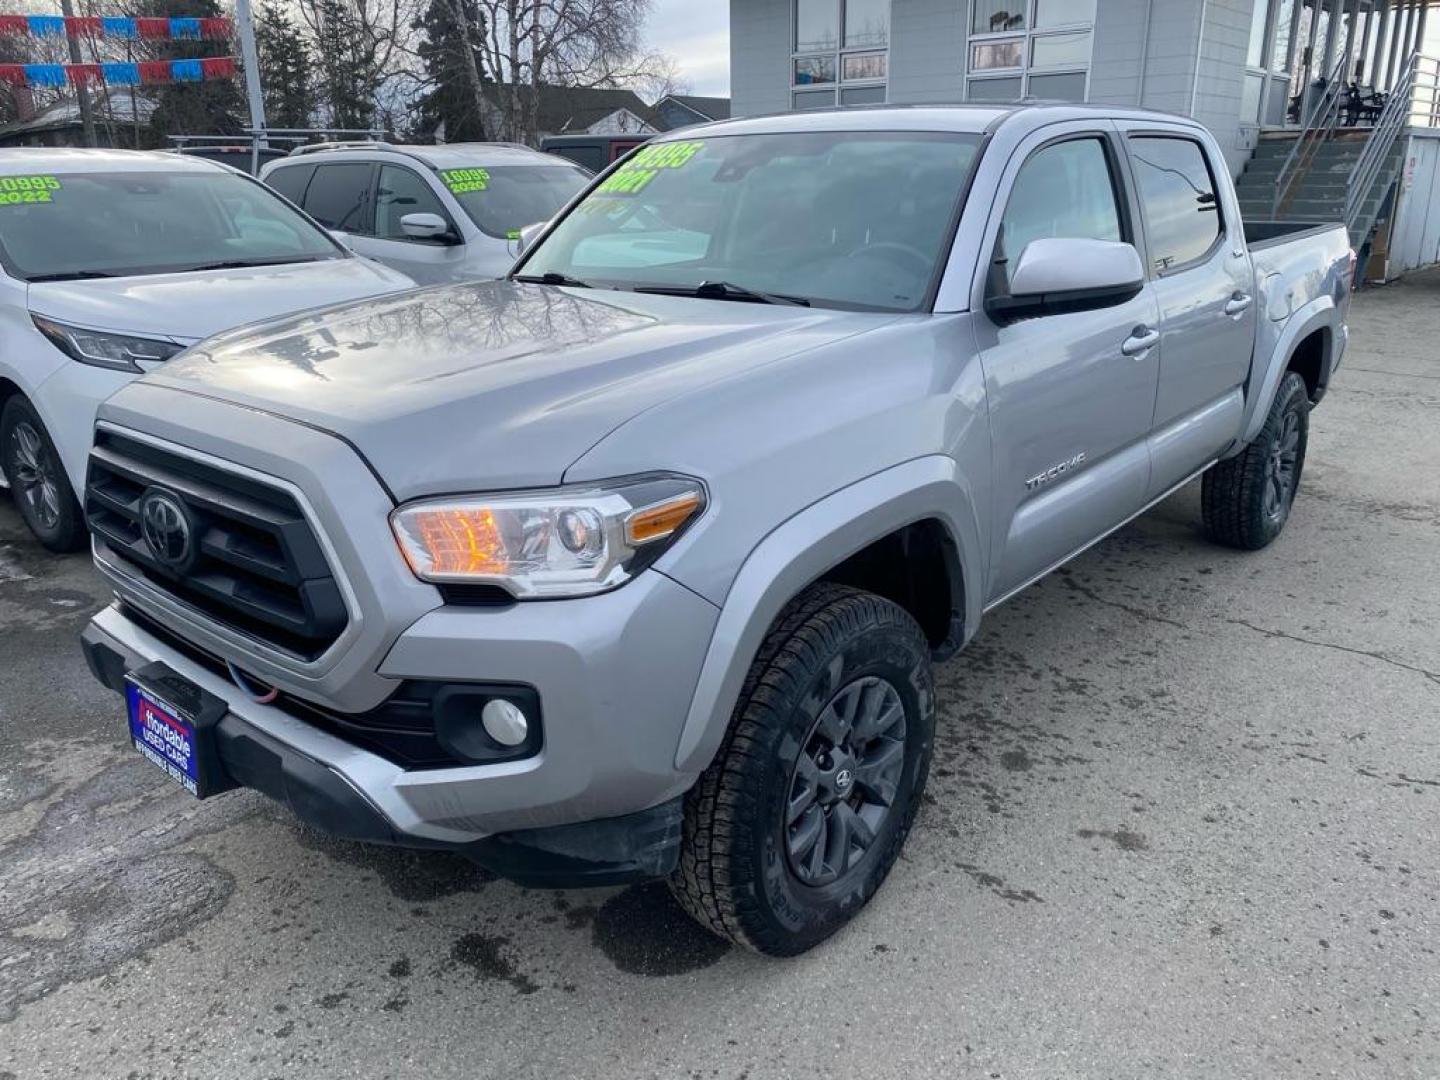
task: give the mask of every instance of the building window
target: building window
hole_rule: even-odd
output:
[[[792,80],[792,105],[796,110],[834,106],[884,103],[887,93],[890,0],[794,0],[794,46]]]
[[[1027,97],[1085,101],[1092,42],[1096,0],[971,0],[967,98],[977,101],[1007,101]]]

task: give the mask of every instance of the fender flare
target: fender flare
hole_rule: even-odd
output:
[[[955,549],[964,586],[964,636],[970,637],[979,623],[985,576],[973,490],[950,456],[934,455],[908,461],[856,482],[807,507],[769,533],[744,560],[722,606],[678,742],[675,761],[678,770],[695,773],[704,769],[717,751],[728,726],[745,677],[767,631],[789,600],[827,571],[867,545],[907,525],[934,517],[943,524]]]
[[[1327,294],[1315,299],[1298,310],[1288,319],[1258,383],[1252,383],[1253,394],[1247,404],[1247,411],[1239,439],[1232,450],[1237,450],[1255,439],[1264,423],[1283,375],[1286,371],[1299,343],[1317,330],[1327,331],[1325,353],[1322,363],[1321,386],[1326,383],[1334,362],[1336,345],[1336,305],[1333,297]]]

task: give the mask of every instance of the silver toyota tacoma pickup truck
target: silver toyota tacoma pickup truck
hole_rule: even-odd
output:
[[[307,313],[215,337],[120,391],[101,409],[85,495],[96,560],[116,595],[83,634],[92,672],[125,698],[137,750],[200,798],[242,785],[274,797],[311,825],[357,840],[459,851],[525,884],[564,888],[665,876],[683,907],[715,932],[765,954],[797,954],[843,926],[883,883],[916,817],[931,755],[936,705],[931,669],[974,636],[983,614],[1202,473],[1204,529],[1214,543],[1258,550],[1282,531],[1302,474],[1309,419],[1343,355],[1353,258],[1342,226],[1242,225],[1222,153],[1200,125],[1151,112],[1036,106],[853,109],[722,122],[657,139],[619,163],[548,224],[504,280],[427,289]]]

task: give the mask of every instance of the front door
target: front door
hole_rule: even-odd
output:
[[[460,238],[460,231],[454,218],[426,178],[407,166],[380,164],[375,190],[373,227],[367,230],[369,235],[352,237],[351,244],[357,252],[375,259],[405,274],[420,284],[434,284],[466,279],[467,269],[468,245],[451,241],[411,238],[403,230],[402,219],[408,214],[425,213],[438,215],[449,224],[452,237]]]
[[[973,318],[987,387],[993,445],[994,505],[991,572],[986,602],[996,603],[1137,512],[1143,506],[1149,478],[1148,441],[1159,367],[1156,298],[1148,284],[1132,300],[1102,309],[1047,315],[1000,326],[978,310]],[[1000,187],[1004,209],[999,221],[992,221],[986,243],[992,276],[1006,276],[1030,240],[1053,237],[1134,242],[1134,211],[1123,181],[1118,136],[1111,125],[1085,122],[1048,128],[1016,151]]]

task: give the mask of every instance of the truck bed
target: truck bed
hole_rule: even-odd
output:
[[[1244,221],[1244,234],[1247,246],[1252,252],[1293,240],[1309,234],[1322,232],[1337,227],[1339,222],[1254,221]]]

